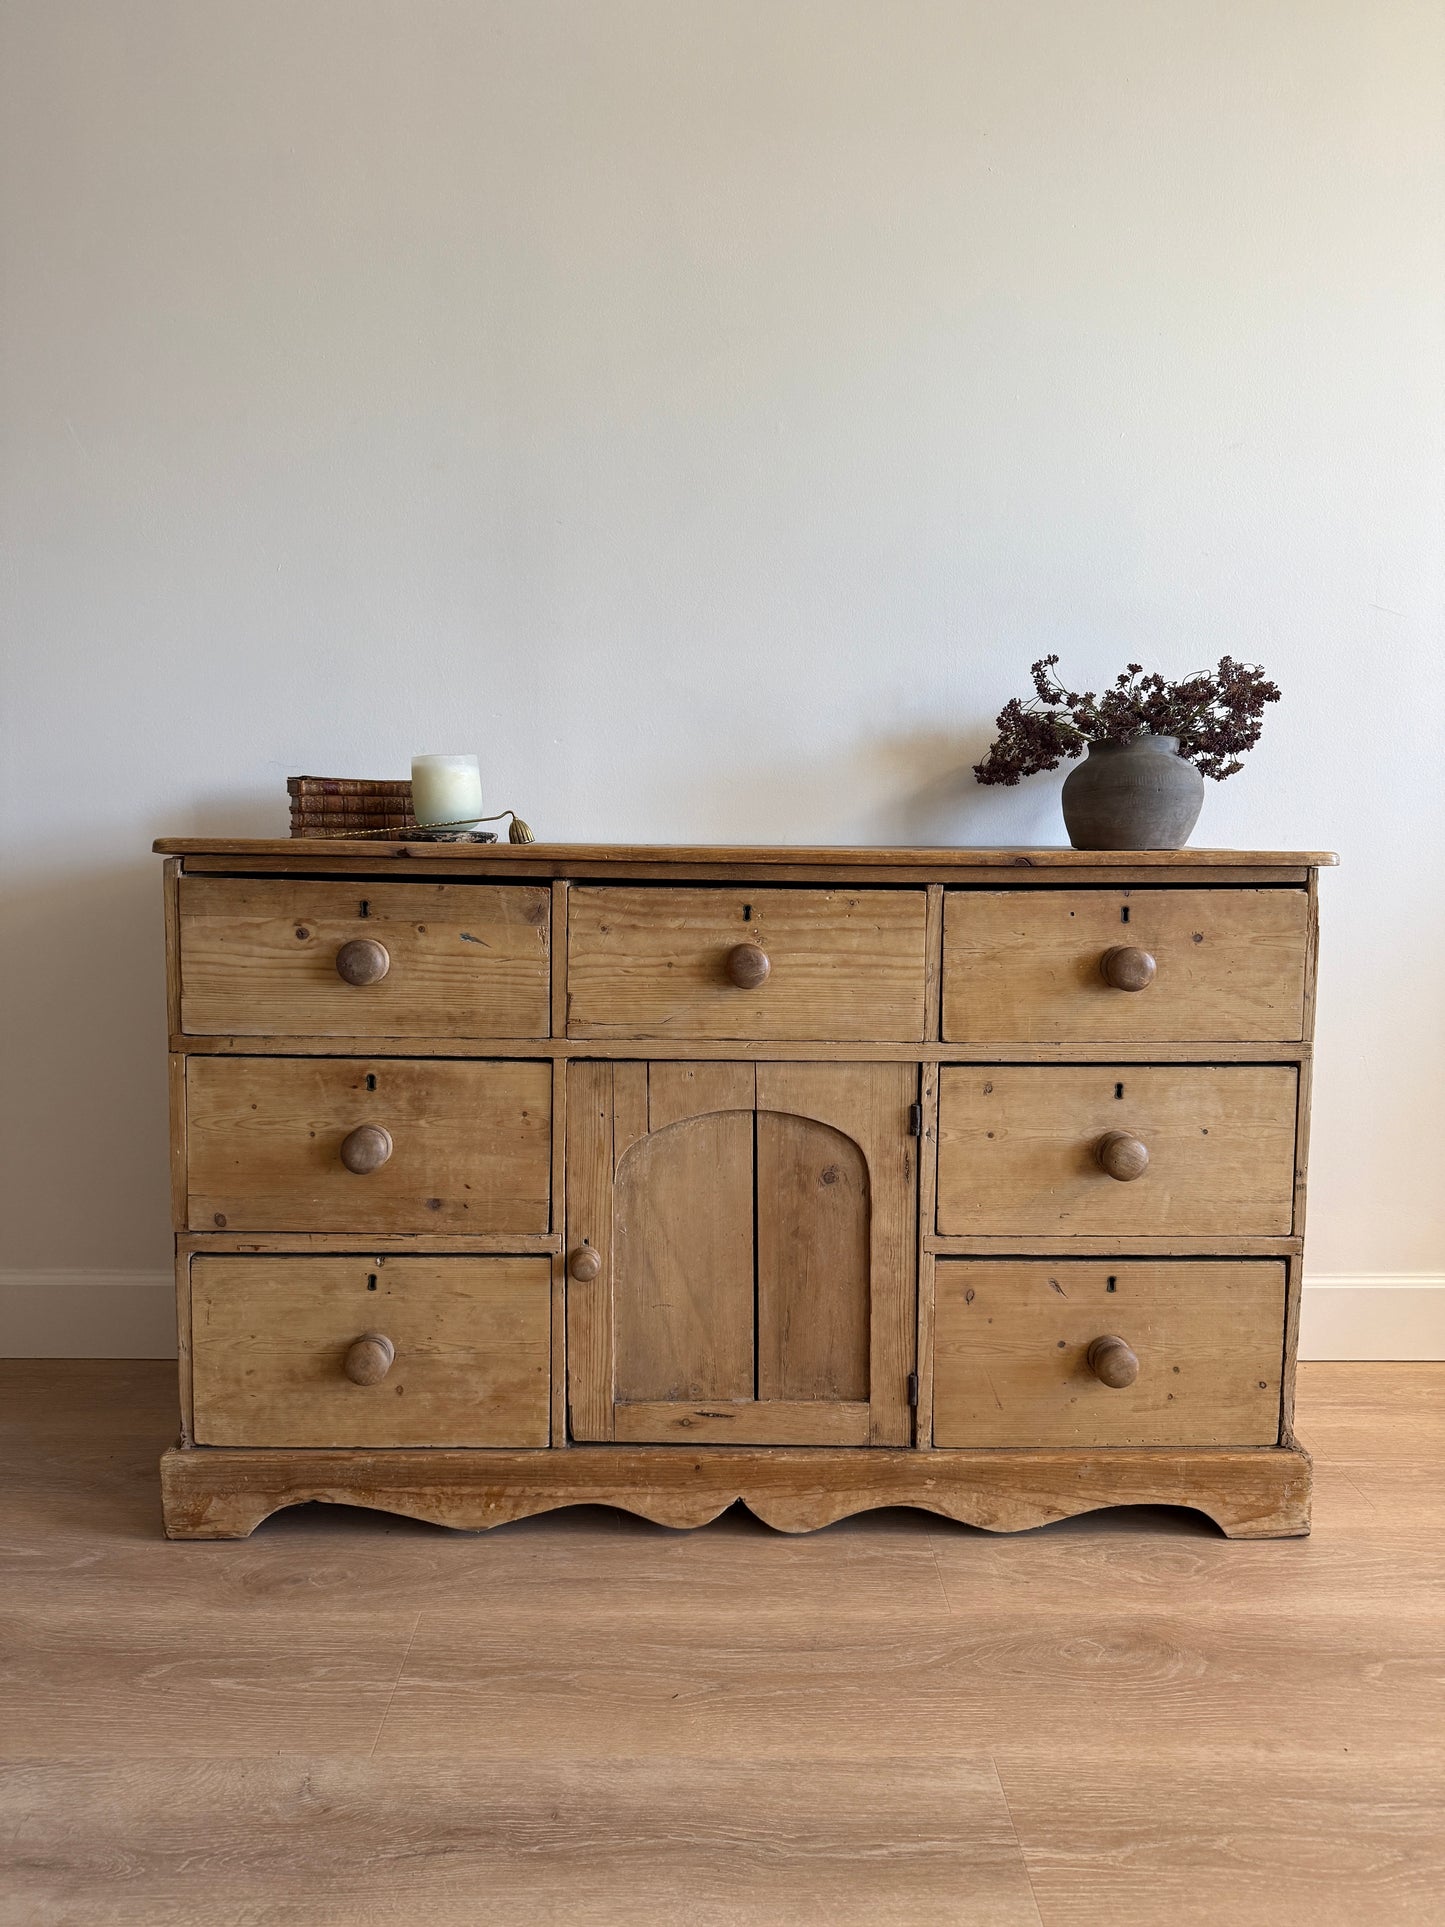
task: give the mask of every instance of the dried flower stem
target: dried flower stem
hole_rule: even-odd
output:
[[[1127,741],[1142,733],[1178,738],[1180,755],[1214,780],[1223,780],[1242,769],[1242,756],[1260,740],[1264,705],[1280,701],[1280,691],[1259,666],[1240,663],[1225,655],[1215,671],[1196,671],[1174,683],[1129,663],[1103,695],[1067,691],[1052,672],[1060,657],[1051,654],[1030,665],[1035,695],[1026,701],[1011,699],[997,717],[998,736],[973,773],[981,784],[1016,785],[1021,777],[1057,767],[1062,760],[1079,757],[1092,743]]]

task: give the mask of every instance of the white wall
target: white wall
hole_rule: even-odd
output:
[[[1264,660],[1287,692],[1245,774],[1208,794],[1200,842],[1341,850],[1328,879],[1311,1234],[1314,1272],[1415,1288],[1442,1279],[1442,532],[1445,528],[1445,10],[1438,0],[5,0],[3,60],[6,1029],[3,1265],[60,1348],[145,1349],[158,1340],[135,1292],[167,1263],[158,832],[281,833],[288,772],[405,773],[412,749],[480,747],[494,807],[515,803],[550,838],[1060,841],[1056,777],[982,793],[966,777],[998,707],[1045,648],[1062,652],[1071,681],[1098,682],[1128,658],[1179,671],[1230,653]]]

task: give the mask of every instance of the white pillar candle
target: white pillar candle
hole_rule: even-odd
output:
[[[474,755],[425,755],[412,758],[412,802],[414,819],[421,825],[449,824],[461,828],[475,827],[483,808],[478,758]]]

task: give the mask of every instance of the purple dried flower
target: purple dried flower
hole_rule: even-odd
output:
[[[998,736],[973,772],[981,784],[1013,786],[1024,776],[1057,767],[1061,761],[1079,756],[1092,742],[1125,741],[1144,732],[1179,738],[1180,754],[1213,780],[1223,780],[1242,769],[1241,757],[1260,740],[1264,705],[1280,701],[1280,691],[1260,667],[1222,657],[1215,672],[1197,671],[1171,684],[1157,673],[1145,675],[1142,665],[1130,663],[1103,695],[1065,691],[1052,672],[1060,657],[1050,654],[1030,665],[1035,695],[1026,702],[1011,698],[997,718]]]

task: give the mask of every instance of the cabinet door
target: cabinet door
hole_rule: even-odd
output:
[[[805,1445],[907,1444],[912,1437],[907,1382],[913,1367],[916,1159],[908,1112],[917,1095],[918,1069],[907,1065],[579,1062],[569,1069],[567,1134],[568,1374],[572,1435],[580,1440]]]

